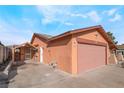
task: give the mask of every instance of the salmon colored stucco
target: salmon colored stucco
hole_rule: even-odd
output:
[[[107,44],[107,63],[109,64],[108,60],[110,56],[110,50],[108,44],[108,42],[104,39],[100,33],[96,31],[91,31],[93,32],[89,31],[85,33],[80,33],[73,35],[72,44],[73,44],[72,48],[73,52],[72,54],[73,58],[72,56],[73,59],[72,62],[74,66],[73,67],[75,68],[72,68],[73,72],[73,74],[76,74],[77,72],[77,62],[78,64],[77,59],[78,61],[77,56],[77,45],[76,38],[81,38],[95,41],[103,42]],[[96,37],[96,35],[97,35],[97,36]]]
[[[108,65],[109,63],[109,59],[111,52],[112,49],[116,48],[115,46],[107,36],[105,32],[104,31],[101,26],[97,26],[93,27],[82,29],[72,31],[68,32],[65,33],[51,38],[49,38],[43,37],[41,34],[41,38],[39,35],[34,34],[31,40],[31,44],[37,48],[37,52],[34,53],[35,57],[37,54],[37,59],[40,64],[40,56],[41,56],[40,52],[40,48],[44,49],[43,50],[43,62],[44,64],[57,63],[57,68],[69,73],[73,74],[77,74],[78,72],[78,45],[77,38],[79,38],[85,40],[89,40],[95,42],[96,44],[100,42],[106,45],[104,53],[106,53],[106,58],[104,59]],[[87,51],[86,49],[84,53]],[[33,56],[32,58],[34,58]],[[88,56],[87,58],[89,58]]]
[[[34,45],[38,50],[35,55],[37,56],[38,63],[39,61],[40,63],[40,47],[42,47],[44,52],[43,53],[43,59],[45,63],[45,59],[46,55],[45,53],[47,52],[45,52],[47,44],[45,41],[36,37],[35,37],[33,41],[32,40],[32,45]]]
[[[61,38],[57,40],[59,41],[54,40],[56,41],[48,42],[50,43],[46,45],[46,44],[47,43],[43,42],[36,37],[35,38],[32,43],[33,45],[37,45],[38,50],[40,46],[41,47],[43,48],[43,63],[48,64],[52,62],[56,62],[58,66],[58,68],[62,69],[64,71],[71,73],[72,69],[71,71],[72,67],[71,69],[71,57],[70,53],[71,55],[71,49],[72,51],[71,46],[71,36],[65,38]],[[36,52],[39,53],[38,56],[39,62],[40,60],[40,52]]]

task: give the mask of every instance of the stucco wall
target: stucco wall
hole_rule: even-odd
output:
[[[102,42],[107,44],[107,64],[109,64],[110,50],[108,44],[108,43],[102,36],[98,31],[94,31],[90,32],[92,31],[86,31],[88,32],[83,33],[85,32],[81,33],[79,33],[72,35],[72,41],[71,39],[72,43],[72,70],[73,74],[76,74],[77,72],[77,55],[78,57],[77,52],[77,45],[76,38],[81,38],[91,40]]]
[[[82,34],[80,33],[76,34],[75,38],[76,37],[92,40],[102,42],[107,44],[107,55],[109,59],[110,55],[110,50],[108,44],[108,43],[99,32],[94,30],[95,31],[90,32],[90,31],[85,32],[87,33]],[[108,61],[107,59],[107,63],[110,63]]]
[[[77,45],[76,36],[74,35],[72,35],[72,40],[71,38],[72,45],[72,49],[71,47],[72,51],[72,55],[71,53],[72,59],[72,74],[75,75],[77,74]]]
[[[62,70],[70,73],[72,72],[71,65],[71,36],[66,37],[62,38],[61,38],[57,40],[53,41],[48,44],[47,50],[47,54],[48,54],[45,61],[48,63],[51,62],[57,62],[57,67]]]
[[[40,38],[35,37],[32,43],[33,45],[37,46],[38,50],[38,52],[36,53],[38,57],[39,62],[40,60],[40,53],[39,48],[42,47],[43,49],[43,63],[48,64],[52,62],[56,62],[57,63],[57,67],[62,70],[67,72],[71,73],[72,69],[71,68],[71,36],[67,37],[61,38],[57,40],[55,40],[53,41],[48,44],[44,42],[45,41],[38,39]]]
[[[33,53],[34,54],[33,59],[34,61],[34,59],[38,61],[36,62],[40,62],[40,47],[44,48],[43,49],[43,60],[45,63],[46,59],[45,61],[46,57],[46,53],[47,55],[46,51],[46,47],[47,45],[44,40],[40,40],[39,38],[35,37],[32,43],[33,45],[37,47],[38,50],[35,54]]]
[[[38,59],[40,62],[40,54],[39,47],[42,47],[43,49],[43,63],[48,64],[52,62],[57,62],[58,66],[58,68],[62,70],[73,74],[77,74],[77,55],[78,57],[77,52],[77,43],[76,38],[80,38],[92,40],[102,42],[107,44],[107,64],[109,64],[109,60],[108,60],[110,56],[110,50],[108,44],[108,43],[102,36],[99,32],[95,31],[86,31],[85,33],[83,32],[75,34],[61,38],[58,39],[53,41],[49,42],[49,44],[48,44],[42,40],[38,39],[40,38],[35,37],[32,43],[32,44],[37,46],[38,50],[37,55],[38,55]]]

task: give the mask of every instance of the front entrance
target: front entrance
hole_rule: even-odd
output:
[[[31,48],[27,47],[25,49],[25,60],[30,60],[31,58]]]
[[[20,61],[21,57],[20,56],[20,51],[21,53],[20,49],[17,49],[13,52],[15,53],[14,56],[14,60],[16,61]]]
[[[19,45],[14,48],[15,53],[14,54],[14,61],[16,61],[16,60],[22,63],[29,63],[34,61],[36,50],[37,52],[37,48],[32,45],[29,43],[26,43]]]
[[[43,49],[44,48],[40,47],[40,63],[44,62],[43,61]]]

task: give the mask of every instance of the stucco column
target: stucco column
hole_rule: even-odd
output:
[[[114,52],[113,57],[114,55],[114,60],[117,65],[118,62],[117,58]]]
[[[72,73],[73,75],[77,75],[77,71],[78,73],[77,68],[77,42],[75,38],[72,38]]]

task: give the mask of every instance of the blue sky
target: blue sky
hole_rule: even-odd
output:
[[[65,32],[69,30],[86,27],[97,25],[102,25],[106,31],[110,31],[114,33],[119,44],[124,43],[124,6],[82,6],[78,6],[74,5],[76,6],[0,6],[0,41],[7,45],[16,44],[20,44],[31,40],[31,38],[34,32],[41,33],[43,33],[53,35],[57,35],[61,33]]]

